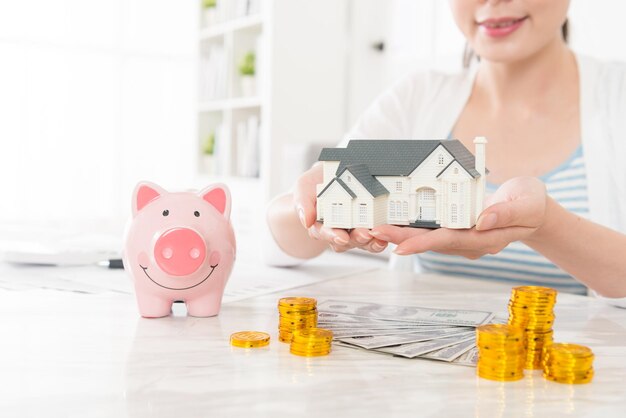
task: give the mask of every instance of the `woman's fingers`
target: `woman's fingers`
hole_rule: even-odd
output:
[[[510,227],[486,231],[466,230],[438,229],[422,235],[412,237],[400,243],[395,251],[398,254],[403,255],[433,251],[446,254],[465,255],[465,253],[480,254],[494,254],[500,251],[511,242],[519,240],[532,232],[533,228],[521,227]]]
[[[319,231],[321,239],[333,244],[333,245],[337,247],[342,246],[348,246],[350,242],[350,237],[347,231],[339,229],[328,228],[322,225]]]
[[[475,228],[480,231],[485,231],[497,228],[504,228],[514,226],[539,227],[544,221],[547,196],[545,186],[540,180],[530,177],[516,177],[502,184],[490,200],[492,204],[485,209],[480,215]]]
[[[305,228],[311,227],[315,222],[317,218],[316,207],[316,196],[317,184],[323,182],[323,173],[321,164],[317,164],[300,176],[297,181],[294,191],[294,203],[295,209],[301,222]]]
[[[388,243],[377,239],[373,239],[367,245],[367,246],[363,248],[373,253],[379,253],[385,250],[388,245]]]
[[[368,229],[362,228],[356,228],[351,231],[349,235],[351,240],[355,246],[364,246],[370,243],[373,237]]]
[[[370,234],[379,240],[398,244],[411,238],[425,234],[432,231],[428,229],[408,227],[402,227],[391,225],[381,225],[371,230]]]
[[[387,247],[388,243],[384,241],[375,238],[370,235],[369,230],[361,228],[355,229],[349,232],[342,229],[335,229],[324,227],[320,222],[315,222],[308,230],[309,236],[314,239],[326,241],[335,252],[343,252],[353,248],[359,248],[374,253],[382,252]]]
[[[497,203],[485,209],[478,219],[476,227],[477,231],[485,231],[498,228],[503,228],[516,226],[531,227],[535,228],[541,225],[545,211],[545,204],[534,199],[522,199],[512,201]]]

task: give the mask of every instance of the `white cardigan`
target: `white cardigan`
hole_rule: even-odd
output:
[[[604,63],[588,57],[577,55],[580,78],[580,104],[582,145],[587,172],[590,220],[626,234],[626,161],[619,160],[626,157],[626,65]],[[447,138],[456,123],[470,96],[477,68],[476,66],[462,73],[421,72],[411,74],[394,85],[374,101],[341,143],[344,147],[349,139]],[[606,299],[616,305],[626,307],[626,299]],[[283,258],[283,264],[294,264]]]
[[[590,214],[591,220],[626,234],[626,161],[619,158],[626,158],[626,64],[609,64],[579,55],[577,59],[579,65],[581,101],[581,130],[583,151],[587,172]],[[471,92],[476,71],[475,67],[470,70],[455,74],[449,74],[430,72],[413,74],[400,81],[380,96],[367,110],[347,136],[343,143],[350,139],[447,138],[463,110]]]

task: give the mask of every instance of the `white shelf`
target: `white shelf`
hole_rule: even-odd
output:
[[[211,27],[200,30],[200,41],[209,40],[221,37],[230,32],[254,28],[262,26],[263,20],[262,16],[258,15],[252,15],[235,19],[231,21],[220,23]]]
[[[244,192],[236,201],[241,205],[249,205],[259,214],[259,200],[266,200],[289,187],[293,181],[293,177],[306,169],[305,156],[298,156],[293,167],[284,164],[285,156],[294,154],[296,149],[308,149],[308,143],[327,141],[342,137],[345,130],[344,114],[347,37],[345,31],[349,0],[317,0],[313,2],[286,0],[218,0],[218,14],[202,16],[197,37],[199,57],[197,112],[196,172],[202,183],[222,181]],[[244,96],[248,89],[242,81],[238,66],[249,51],[255,52],[255,90]],[[213,160],[205,158],[201,153],[206,140],[215,134],[215,156]],[[237,18],[244,3],[252,14]],[[216,173],[220,175],[210,177],[205,173]],[[258,177],[246,177],[241,174],[253,174]]]
[[[217,100],[205,102],[201,102],[198,107],[200,112],[217,112],[227,110],[245,109],[256,108],[260,108],[262,104],[262,101],[260,97],[242,97],[240,98],[236,98]]]

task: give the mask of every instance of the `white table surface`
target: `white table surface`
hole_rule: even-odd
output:
[[[303,358],[289,354],[288,346],[277,341],[277,299],[287,295],[312,296],[321,301],[329,298],[434,307],[490,310],[505,314],[510,287],[466,279],[392,272],[382,269],[316,283],[295,289],[225,304],[218,318],[191,318],[177,307],[173,316],[160,319],[140,319],[133,296],[123,292],[82,293],[50,289],[0,290],[1,333],[0,366],[0,417],[252,417],[263,416],[370,417],[393,416],[474,417],[626,417],[626,311],[587,297],[559,294],[556,307],[555,340],[589,345],[596,354],[594,382],[586,385],[563,385],[544,380],[538,372],[530,372],[522,381],[502,383],[476,378],[474,368],[418,359],[412,360],[337,347],[327,357]],[[242,330],[262,330],[272,334],[270,347],[249,350],[229,346],[230,333]]]

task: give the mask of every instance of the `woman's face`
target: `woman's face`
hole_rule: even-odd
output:
[[[538,52],[551,42],[561,36],[561,27],[566,19],[570,0],[449,0],[453,15],[457,25],[463,33],[472,49],[483,59],[496,62],[512,62],[524,59]]]

